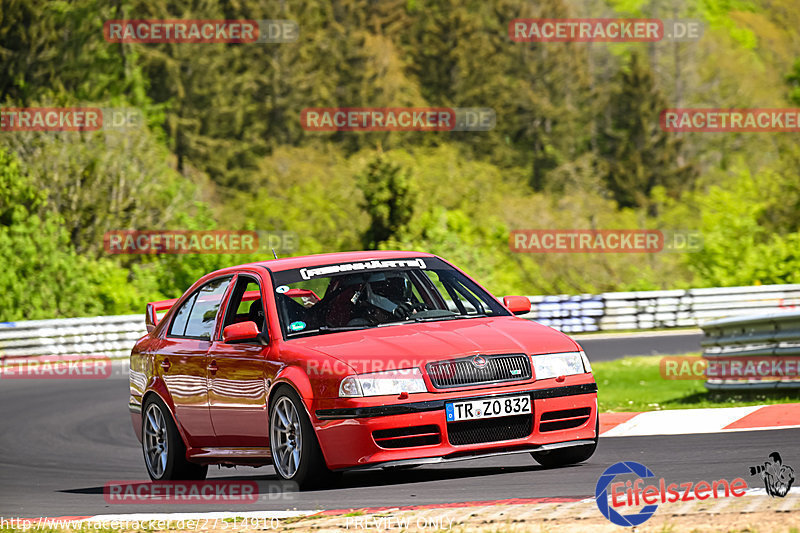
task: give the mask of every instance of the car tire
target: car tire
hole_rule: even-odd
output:
[[[592,444],[581,445],[540,452],[531,452],[531,456],[541,465],[547,467],[558,467],[570,465],[586,461],[593,455],[597,447],[598,439],[597,435],[594,440]],[[599,435],[599,413],[596,422],[596,434]]]
[[[146,469],[151,480],[156,481],[189,480],[204,480],[207,474],[208,466],[190,462],[186,458],[186,448],[169,411],[163,401],[157,396],[153,395],[145,403],[142,410],[142,447]]]
[[[275,471],[282,479],[296,483],[299,489],[321,488],[336,483],[341,474],[328,469],[312,425],[299,396],[293,389],[283,386],[271,400],[269,412],[270,449]]]

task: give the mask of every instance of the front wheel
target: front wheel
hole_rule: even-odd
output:
[[[327,468],[311,423],[302,406],[299,396],[291,389],[285,387],[278,391],[270,406],[270,448],[275,471],[283,479],[295,482],[302,489],[320,486],[330,482],[337,476]]]
[[[162,401],[154,396],[147,400],[142,411],[142,448],[149,477],[154,481],[185,480],[202,480],[206,478],[208,465],[200,465],[186,461],[186,449],[175,424],[168,410]]]

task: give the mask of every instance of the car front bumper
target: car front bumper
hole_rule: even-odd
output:
[[[322,450],[329,468],[342,469],[436,463],[502,454],[542,451],[572,445],[589,444],[596,438],[597,402],[597,388],[591,373],[567,377],[563,382],[550,379],[512,386],[494,387],[487,389],[416,394],[407,399],[383,397],[323,400],[313,402],[308,406]],[[500,417],[487,424],[496,426],[498,440],[454,445],[450,431],[457,432],[455,424],[446,420],[445,404],[455,401],[521,395],[531,395],[533,412],[525,422],[531,426],[529,434],[512,438],[503,438],[511,417]],[[433,427],[438,435],[438,442],[422,444],[413,440],[416,428],[427,428],[419,431],[433,441]],[[395,441],[376,439],[376,433],[384,435],[411,431],[407,436],[394,437]],[[490,427],[482,430],[485,438],[495,430]],[[387,442],[393,442],[402,446],[387,448]],[[517,422],[524,416],[514,415]]]

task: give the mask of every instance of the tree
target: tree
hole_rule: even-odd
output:
[[[0,263],[3,267],[0,271],[0,320],[36,319],[109,313],[129,312],[136,297],[136,290],[131,285],[117,283],[126,279],[127,272],[108,260],[96,262],[78,255],[70,245],[69,236],[59,215],[45,210],[41,216],[37,214],[46,202],[46,195],[25,176],[16,157],[0,147]]]
[[[136,64],[136,53],[121,54],[117,44],[106,42],[103,35],[103,22],[117,17],[119,11],[112,3],[95,0],[32,2],[25,0],[4,0],[0,6],[0,63],[4,67],[0,79],[0,103],[12,102],[19,105],[29,105],[46,97],[50,99],[56,96],[68,100],[60,105],[104,101],[123,95],[129,104],[140,106],[148,103],[145,93],[145,80]],[[116,0],[116,5],[127,4],[127,0]]]
[[[368,166],[366,170],[357,180],[364,197],[363,207],[369,215],[370,223],[362,238],[363,245],[368,249],[375,249],[381,243],[399,234],[402,230],[412,219],[416,202],[417,191],[416,186],[409,172],[398,165],[394,164],[379,155]]]
[[[195,184],[175,172],[168,153],[145,125],[123,131],[107,131],[83,133],[67,132],[56,134],[48,132],[5,132],[0,139],[0,148],[10,148],[19,160],[24,173],[36,189],[46,194],[47,204],[39,203],[34,213],[41,215],[46,211],[59,216],[75,250],[95,256],[101,252],[104,232],[117,229],[161,229],[177,222],[182,215],[204,210],[205,206],[198,202],[198,192]]]
[[[664,98],[656,86],[651,71],[635,51],[626,66],[616,76],[607,106],[602,106],[608,111],[600,137],[599,147],[605,183],[620,207],[652,207],[649,201],[651,191],[657,186],[664,186],[669,193],[675,197],[691,186],[697,174],[692,164],[683,162],[680,153],[681,140],[672,134],[661,129],[659,121],[660,113],[668,107]]]

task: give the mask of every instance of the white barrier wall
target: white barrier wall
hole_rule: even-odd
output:
[[[678,327],[696,327],[709,320],[726,317],[764,312],[770,312],[800,308],[800,284],[757,286],[607,293],[596,295],[587,294],[581,295],[531,296],[532,310],[525,317],[565,332],[580,332],[626,330],[642,330]]]
[[[0,357],[19,357],[43,355],[96,354],[111,357],[128,356],[135,341],[145,334],[144,313],[140,315],[124,315],[26,321],[0,323]]]

